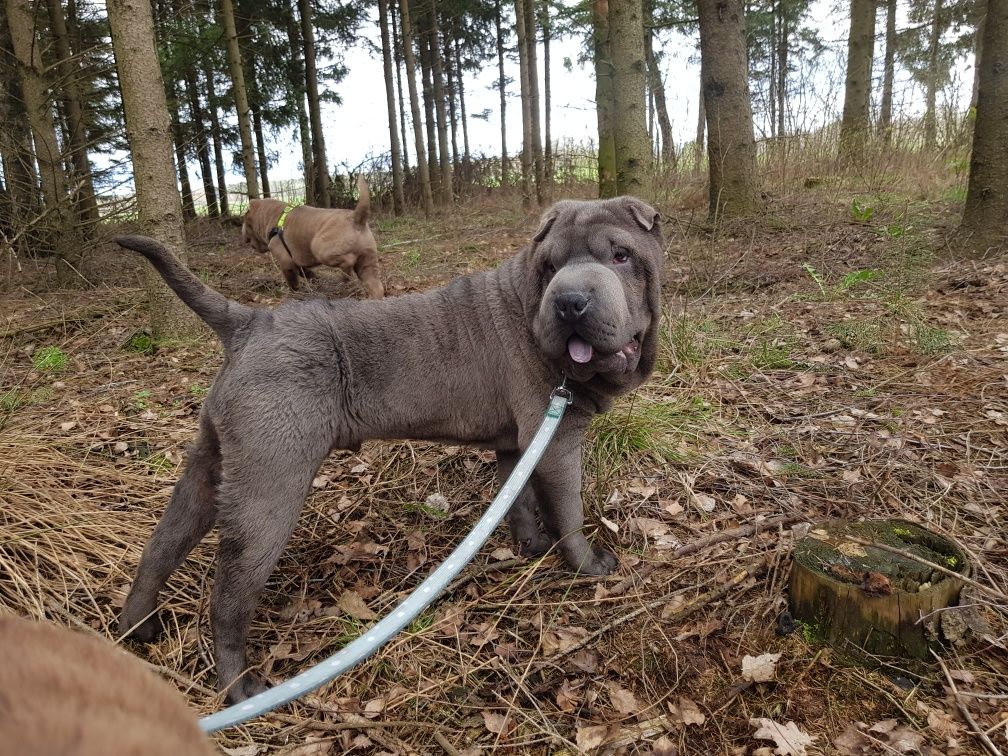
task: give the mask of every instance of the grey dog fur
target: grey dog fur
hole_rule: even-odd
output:
[[[245,650],[248,629],[261,592],[295,526],[315,473],[332,449],[352,449],[369,439],[418,439],[470,444],[496,450],[500,478],[507,476],[537,428],[552,388],[566,375],[575,399],[533,476],[507,516],[513,539],[525,555],[540,555],[555,544],[571,568],[590,575],[609,574],[618,564],[613,553],[589,543],[583,534],[581,445],[592,415],[607,410],[614,398],[639,386],[652,371],[656,356],[664,250],[657,211],[636,198],[623,197],[604,201],[562,201],[547,210],[531,243],[496,269],[456,279],[441,289],[382,300],[313,300],[288,302],[272,310],[250,308],[207,287],[158,242],[142,236],[119,237],[118,244],[145,255],[176,293],[219,335],[224,347],[224,363],[203,404],[198,437],[190,449],[185,470],[144,553],[120,618],[120,629],[147,643],[159,636],[158,595],[170,575],[215,523],[221,533],[210,609],[219,685],[234,702],[264,689],[248,669]],[[573,333],[592,345],[594,357],[588,364],[575,363],[567,349]],[[578,302],[576,317],[562,307],[573,295]]]

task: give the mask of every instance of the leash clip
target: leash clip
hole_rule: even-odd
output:
[[[564,375],[560,385],[554,388],[551,393],[551,399],[553,398],[560,397],[566,400],[566,403],[569,407],[573,402],[573,394],[566,386],[566,375]]]

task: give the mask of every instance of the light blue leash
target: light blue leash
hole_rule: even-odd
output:
[[[214,714],[202,718],[199,723],[202,730],[209,733],[234,726],[263,714],[319,688],[372,655],[431,604],[434,600],[472,559],[507,513],[515,499],[523,488],[554,434],[568,405],[574,401],[571,392],[562,384],[554,389],[542,422],[531,442],[502,488],[489,507],[464,540],[433,573],[391,612],[343,649],[286,682]]]

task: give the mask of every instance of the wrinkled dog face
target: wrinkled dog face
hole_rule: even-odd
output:
[[[598,377],[627,390],[640,383],[653,368],[657,347],[657,328],[660,315],[660,279],[664,261],[664,249],[656,210],[634,197],[622,197],[599,202],[561,201],[548,210],[533,241],[532,263],[541,296],[532,326],[539,349],[567,376],[582,383]]]

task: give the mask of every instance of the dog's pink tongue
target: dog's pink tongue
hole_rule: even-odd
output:
[[[589,343],[575,335],[570,337],[567,346],[569,355],[574,362],[579,363],[587,363],[592,359],[593,353],[593,348]]]

